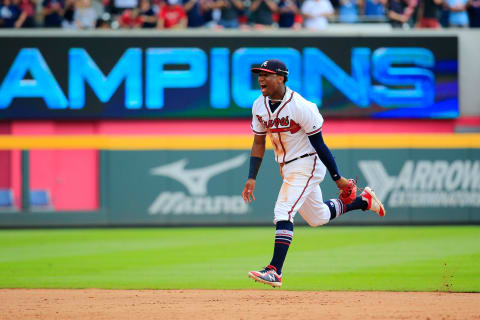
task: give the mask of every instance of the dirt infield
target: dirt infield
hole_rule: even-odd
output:
[[[243,290],[235,291],[213,290],[100,290],[96,289],[78,290],[5,289],[0,289],[0,319],[132,319],[136,320],[159,319],[287,319],[410,319],[480,319],[480,293],[429,293],[407,292],[315,292],[275,290]]]

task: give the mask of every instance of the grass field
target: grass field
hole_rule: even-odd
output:
[[[269,289],[247,278],[247,271],[263,268],[271,259],[274,227],[256,227],[252,228],[166,228],[144,229],[78,229],[56,230],[0,230],[0,288],[51,288],[184,289],[190,288],[205,289]],[[400,291],[449,291],[480,292],[480,226],[404,227],[330,227],[319,228],[297,227],[284,269],[284,290],[377,290]]]

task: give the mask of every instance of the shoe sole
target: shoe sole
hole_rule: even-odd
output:
[[[275,288],[277,287],[281,287],[282,283],[273,283],[262,279],[256,276],[250,272],[248,273],[248,277],[256,281],[257,283],[257,281],[267,285],[269,285]]]
[[[364,190],[370,194],[372,198],[372,201],[376,201],[376,203],[380,206],[382,210],[380,211],[383,211],[383,215],[382,216],[379,212],[378,214],[379,216],[384,217],[386,215],[386,211],[384,207],[382,202],[378,199],[376,195],[371,188],[367,187]]]

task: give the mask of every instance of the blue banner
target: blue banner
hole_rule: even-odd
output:
[[[188,118],[251,117],[251,103],[261,94],[255,77],[249,69],[271,58],[282,59],[290,70],[287,85],[318,105],[323,116],[344,117],[395,118],[455,118],[459,115],[458,94],[458,62],[456,37],[373,37],[369,38],[337,37],[302,37],[285,39],[265,37],[251,38],[242,37],[222,38],[197,37],[172,39],[168,38],[3,38],[2,59],[0,63],[0,119]]]

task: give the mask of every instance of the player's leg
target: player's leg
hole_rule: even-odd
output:
[[[258,271],[253,271],[249,272],[249,277],[257,281],[277,287],[282,286],[282,270],[285,259],[293,237],[293,223],[289,221],[276,221],[276,227],[274,249],[273,255],[270,263],[265,269]]]
[[[323,225],[347,212],[342,202],[338,199],[331,199],[323,202],[323,198],[322,193],[320,186],[317,186],[309,195],[305,200],[304,203],[300,209],[299,212],[307,223],[311,226],[314,227]]]
[[[355,210],[360,210],[364,211],[368,210],[376,213],[381,217],[385,216],[386,212],[382,203],[377,197],[371,188],[366,187],[359,196],[358,195],[351,204],[345,205],[338,199],[332,199],[326,202],[330,208],[334,208],[333,207],[332,203],[335,203],[335,207],[337,210],[337,214],[334,218],[339,216],[345,213]]]
[[[342,202],[338,199],[332,199],[325,201],[323,201],[322,193],[319,185],[306,199],[302,207],[300,208],[299,212],[307,223],[311,226],[314,227],[323,225],[347,212]]]
[[[348,212],[355,210],[371,210],[382,216],[386,213],[383,206],[371,189],[368,186],[350,205],[345,205],[338,199],[331,199],[324,202],[322,196],[321,188],[319,187],[313,190],[305,200],[299,212],[307,223],[311,226],[315,227],[318,226],[323,225],[336,218]]]
[[[330,201],[328,204],[323,201],[322,193],[319,185],[309,195],[305,200],[302,206],[299,210],[299,213],[308,224],[313,227],[320,226],[326,224],[333,218],[336,216],[335,202]]]
[[[257,281],[277,287],[281,286],[282,282],[282,269],[288,250],[293,238],[293,221],[296,213],[310,193],[317,188],[321,179],[316,174],[316,168],[312,160],[312,164],[310,175],[303,172],[292,172],[284,171],[284,180],[278,196],[274,211],[274,220],[276,227],[274,247],[273,255],[270,264],[263,270],[250,272],[248,276]]]

